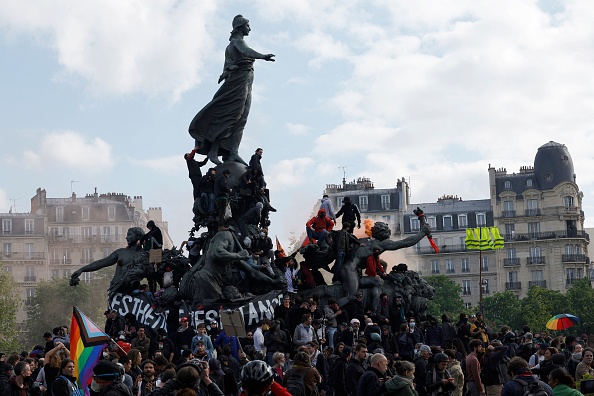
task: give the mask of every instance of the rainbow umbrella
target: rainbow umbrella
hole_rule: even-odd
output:
[[[567,314],[559,314],[549,319],[546,324],[546,328],[553,330],[561,330],[569,328],[575,325],[579,322],[579,318],[573,315]]]

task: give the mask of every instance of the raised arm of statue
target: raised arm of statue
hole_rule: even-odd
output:
[[[423,230],[414,235],[408,237],[401,240],[396,240],[398,241],[388,239],[381,241],[380,244],[381,247],[386,250],[396,250],[412,246],[417,243],[426,236],[426,231],[424,228]]]
[[[263,59],[269,61],[276,61],[272,58],[276,55],[272,54],[262,54],[250,48],[242,38],[237,38],[232,40],[231,39],[231,43],[240,54],[245,57],[256,59]]]
[[[106,257],[93,262],[79,269],[72,273],[70,283],[71,286],[76,286],[80,282],[79,278],[82,273],[87,272],[92,272],[97,271],[103,268],[111,266],[117,263],[119,259],[119,255],[118,253],[120,249],[118,249]]]

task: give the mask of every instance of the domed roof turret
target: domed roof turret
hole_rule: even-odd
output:
[[[538,186],[542,189],[551,189],[563,182],[574,182],[574,168],[571,156],[566,146],[562,144],[550,141],[539,148],[535,157],[534,164],[534,171]]]

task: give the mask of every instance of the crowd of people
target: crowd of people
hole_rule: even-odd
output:
[[[356,300],[341,308],[333,298],[322,308],[316,296],[293,300],[288,294],[275,310],[273,319],[263,318],[253,330],[246,332],[246,337],[229,337],[216,321],[192,326],[188,317],[181,317],[179,329],[170,335],[163,328],[156,331],[141,324],[131,315],[122,317],[115,311],[106,311],[105,332],[118,340],[105,349],[95,369],[90,389],[92,395],[127,396],[212,395],[216,396],[263,395],[270,392],[278,396],[374,396],[387,395],[410,396],[558,396],[581,396],[574,383],[594,378],[594,349],[589,348],[587,335],[550,338],[545,332],[534,333],[526,326],[518,333],[504,325],[497,333],[485,325],[481,312],[474,315],[461,314],[456,324],[445,314],[440,323],[431,315],[423,322],[414,317],[373,314],[363,309],[362,296],[358,294]],[[60,326],[43,335],[45,344],[36,345],[31,352],[0,354],[0,396],[72,396],[79,392],[73,374],[75,365],[69,356],[68,326]]]

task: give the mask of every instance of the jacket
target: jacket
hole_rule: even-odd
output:
[[[380,378],[384,378],[384,375],[379,371],[373,367],[369,367],[365,373],[361,377],[358,382],[357,389],[357,396],[373,396],[381,394],[380,392],[381,386]]]
[[[523,386],[518,382],[513,380],[506,383],[503,387],[502,391],[501,396],[524,396]],[[526,373],[515,376],[514,379],[520,379],[524,381],[529,384],[537,381],[531,373],[529,369]],[[550,396],[553,396],[553,391],[551,387],[547,384],[543,382],[542,384]]]
[[[23,388],[19,388],[16,383],[16,377],[14,376],[9,379],[2,396],[31,396],[31,389],[33,384],[33,380],[31,377],[27,377],[24,379]]]
[[[208,157],[202,161],[198,161],[194,160],[195,151],[194,150],[190,153],[183,156],[186,161],[188,170],[189,178],[194,180],[194,178],[199,179],[203,176],[200,168],[205,165],[208,161]]]
[[[568,387],[570,386],[559,384],[553,388],[553,392],[554,396],[583,396],[583,395],[579,390]]]
[[[345,371],[346,383],[346,388],[348,396],[358,396],[357,392],[359,379],[362,377],[365,372],[362,362],[358,361],[357,359],[351,358],[347,366]]]
[[[320,232],[324,230],[328,231],[332,230],[334,226],[334,222],[327,216],[320,216],[321,213],[325,213],[325,209],[321,209],[318,211],[318,215],[310,219],[306,224],[306,228],[313,228],[315,232]]]
[[[361,217],[360,212],[356,204],[350,203],[348,204],[344,204],[336,215],[336,219],[344,214],[343,222],[348,221],[354,228],[355,224],[355,220],[357,221],[357,225],[361,225]]]
[[[305,367],[296,365],[290,369],[286,372],[283,378],[283,386],[287,387],[286,386],[289,379],[294,375],[299,375],[305,372],[304,381],[306,396],[310,396],[320,383],[322,379],[320,374],[315,367]]]
[[[379,274],[383,274],[386,272],[385,271],[379,260],[379,255],[377,258],[372,254],[368,258],[367,257],[365,274],[368,276],[373,277],[377,276],[379,272]]]
[[[454,377],[454,384],[456,385],[456,389],[453,392],[453,396],[463,396],[464,380],[464,374],[462,370],[460,362],[455,360],[448,363],[448,369],[453,379]]]
[[[228,186],[228,182],[227,178],[224,174],[220,174],[215,180],[214,187],[214,193],[216,197],[221,197],[228,198],[229,194],[231,190]]]
[[[78,389],[76,383],[76,378],[62,374],[55,380],[51,386],[51,394],[54,396],[78,396]]]
[[[384,385],[386,389],[386,393],[389,395],[408,396],[418,396],[418,392],[414,389],[412,380],[407,378],[396,375],[386,382]]]
[[[331,220],[335,221],[336,219],[336,215],[335,215],[333,206],[332,201],[328,198],[322,198],[321,202],[320,209],[324,209],[326,211],[327,215]]]

